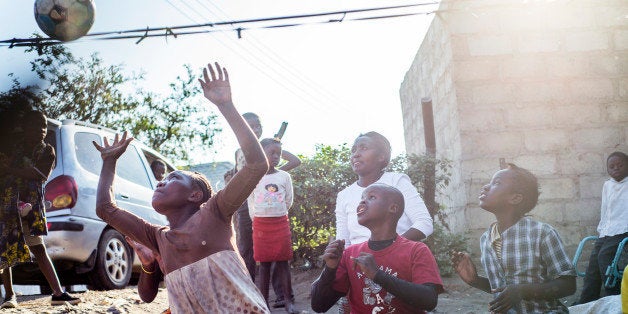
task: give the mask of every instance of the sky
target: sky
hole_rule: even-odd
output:
[[[123,64],[126,71],[145,74],[142,88],[164,94],[177,75],[185,75],[183,64],[190,64],[195,70],[210,62],[218,61],[229,70],[234,101],[239,112],[258,112],[264,127],[263,137],[272,137],[284,120],[289,123],[283,139],[283,148],[297,154],[312,155],[318,143],[333,145],[352,142],[358,134],[373,130],[380,132],[390,140],[394,156],[405,151],[399,87],[420,46],[434,14],[424,14],[400,18],[365,21],[344,21],[340,23],[318,23],[296,27],[246,30],[239,39],[235,31],[163,38],[148,38],[137,44],[135,39],[99,41],[82,38],[66,45],[73,54],[84,58],[97,51],[106,64]],[[96,19],[89,33],[154,27],[183,25],[328,12],[430,2],[431,0],[350,1],[336,0],[260,0],[256,1],[230,0],[97,0],[96,5]],[[4,21],[0,33],[0,40],[15,38],[29,38],[33,32],[40,32],[33,15],[33,1],[0,0],[0,20]],[[12,87],[8,73],[13,73],[24,82],[37,83],[29,69],[32,56],[25,54],[23,48],[9,48],[0,46],[0,92]],[[219,120],[224,131],[218,136],[214,154],[207,156],[194,156],[194,162],[232,161],[238,143],[221,116]],[[403,12],[430,12],[437,9],[437,5],[428,5]],[[348,14],[345,18],[402,12],[397,10],[357,15]],[[299,21],[312,23],[324,20],[319,18]],[[343,19],[341,14],[328,18]]]

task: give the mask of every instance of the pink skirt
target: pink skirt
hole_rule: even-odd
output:
[[[288,215],[279,217],[255,217],[253,220],[253,244],[254,258],[256,262],[263,262],[286,261],[292,260],[293,256],[291,236],[290,225]]]

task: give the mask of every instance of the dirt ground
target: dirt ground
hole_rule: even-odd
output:
[[[151,303],[145,303],[141,301],[135,287],[131,286],[123,290],[105,291],[89,291],[73,293],[81,298],[83,302],[75,306],[68,305],[64,306],[50,306],[50,296],[38,295],[18,295],[19,309],[2,310],[3,313],[113,313],[162,313],[168,306],[166,289],[161,289],[155,300]],[[437,308],[432,313],[487,313],[487,305],[490,299],[490,295],[468,286],[458,278],[443,278],[446,292],[440,295]],[[320,270],[315,269],[306,272],[295,270],[292,276],[293,287],[296,299],[296,308],[303,313],[315,313],[311,310],[309,292],[311,283],[319,274]],[[285,313],[284,309],[272,309],[272,313]],[[327,313],[337,313],[337,309],[333,308]],[[573,301],[570,298],[565,298],[564,303]]]

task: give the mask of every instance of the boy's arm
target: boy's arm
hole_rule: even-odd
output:
[[[379,269],[372,254],[364,252],[362,252],[356,257],[352,257],[355,266],[360,268],[362,272],[368,278],[379,284],[406,304],[416,307],[426,311],[431,311],[436,307],[438,299],[438,292],[442,291],[441,279],[438,276],[436,263],[430,252],[430,262],[422,260],[418,254],[413,256],[412,265],[407,266],[412,269],[412,281],[418,281],[416,282],[410,282],[390,275]],[[421,284],[417,282],[426,279],[429,283],[434,279],[434,283]],[[431,268],[435,272],[430,272]]]
[[[240,145],[246,161],[245,167],[234,176],[224,189],[222,194],[223,199],[222,204],[219,208],[224,218],[228,219],[242,204],[253,190],[258,182],[268,170],[268,163],[265,155],[256,137],[237,110],[232,102],[231,90],[228,73],[225,68],[221,68],[219,64],[215,63],[215,72],[210,63],[203,71],[203,79],[199,79],[204,96],[214,104],[225,118],[233,131]]]
[[[282,149],[282,153],[281,157],[282,159],[287,161],[288,162],[279,168],[279,169],[284,171],[288,171],[293,169],[301,165],[301,160],[295,155],[287,151],[283,150]]]
[[[333,284],[336,274],[336,269],[332,269],[326,266],[325,266],[323,271],[317,280],[313,282],[311,289],[311,306],[314,311],[318,313],[323,313],[328,311],[344,294],[333,289]]]
[[[325,262],[325,267],[319,278],[312,284],[311,293],[311,307],[315,312],[320,313],[328,311],[344,294],[333,289],[333,284],[335,279],[338,266],[344,250],[344,240],[334,240],[327,246],[322,258]]]
[[[504,313],[522,300],[551,300],[560,298],[571,295],[576,291],[576,280],[574,276],[562,276],[552,280],[537,284],[517,284],[494,290],[493,292],[499,292],[499,296],[489,303],[489,309],[491,312]]]
[[[437,290],[443,289],[437,284],[428,283],[424,284],[419,284],[406,281],[388,274],[381,270],[377,270],[375,275],[373,281],[383,287],[387,291],[408,305],[427,311],[431,311],[436,307],[438,300],[438,295]]]
[[[490,283],[487,278],[479,276],[475,267],[468,253],[460,252],[452,252],[451,260],[454,268],[463,281],[464,281],[472,287],[477,288],[486,292],[491,293]]]

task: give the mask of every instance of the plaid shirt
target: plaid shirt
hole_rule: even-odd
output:
[[[575,276],[575,271],[565,251],[560,237],[554,228],[547,224],[535,221],[525,216],[515,224],[501,233],[502,251],[499,259],[492,244],[491,233],[492,226],[481,236],[481,262],[486,273],[492,289],[495,289],[515,284],[534,283],[542,283],[563,276]],[[523,300],[507,313],[568,313],[568,309],[557,299],[553,300]]]

